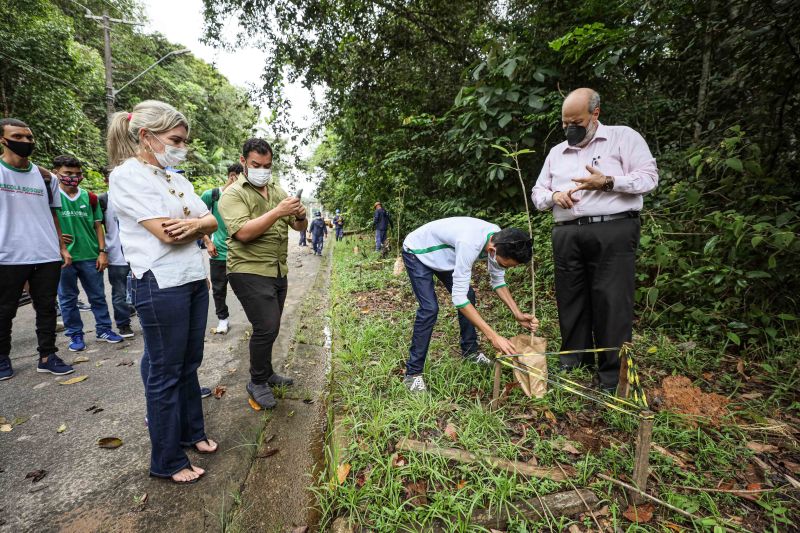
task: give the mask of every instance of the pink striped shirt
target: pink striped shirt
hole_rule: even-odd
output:
[[[643,195],[655,189],[658,183],[658,170],[654,159],[644,138],[636,131],[626,126],[607,126],[600,123],[592,140],[583,148],[570,146],[565,141],[552,148],[547,157],[532,192],[532,200],[538,210],[553,209],[555,221],[567,221],[586,216],[606,215],[630,211],[641,211],[643,204]],[[590,173],[585,169],[587,165],[594,166],[605,175],[614,177],[614,189],[610,192],[581,190],[572,195],[579,200],[572,209],[564,209],[554,204],[552,197],[556,191],[567,191],[577,186],[571,179],[587,177]]]

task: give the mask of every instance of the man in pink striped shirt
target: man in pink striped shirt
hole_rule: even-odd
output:
[[[614,347],[631,340],[635,283],[635,259],[640,233],[639,213],[643,204],[643,196],[658,185],[658,172],[655,160],[642,136],[627,126],[606,126],[599,122],[600,96],[593,89],[583,88],[569,93],[562,106],[562,125],[567,140],[551,149],[532,192],[533,201],[539,211],[552,209],[555,221],[552,236],[555,271],[555,286],[563,350]],[[617,352],[599,352],[595,383],[606,391],[613,391],[617,385],[620,362]],[[595,367],[594,353],[562,355],[560,364],[567,369],[583,366]]]

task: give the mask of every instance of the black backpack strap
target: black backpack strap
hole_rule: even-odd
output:
[[[220,188],[214,188],[211,195],[212,199],[212,206],[218,202],[220,197],[221,191],[220,193]]]
[[[47,193],[48,201],[48,206],[51,206],[53,202],[52,181],[52,176],[50,172],[42,167],[37,165],[37,167],[44,182]]]
[[[108,204],[108,194],[109,193],[105,192],[98,195],[98,199],[101,210],[104,216],[107,210]]]

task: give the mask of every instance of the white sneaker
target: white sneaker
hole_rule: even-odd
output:
[[[486,356],[483,352],[478,352],[465,356],[465,359],[481,366],[493,366],[494,361]]]
[[[420,375],[415,376],[406,376],[404,379],[404,384],[408,389],[412,393],[426,392],[427,390],[423,377]]]
[[[217,327],[216,328],[216,333],[219,334],[225,334],[228,332],[229,328],[229,323],[228,319],[220,319]]]

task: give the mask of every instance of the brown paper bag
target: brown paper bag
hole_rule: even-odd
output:
[[[545,354],[546,350],[546,339],[525,334],[516,336],[509,340],[515,346],[517,353],[525,354],[508,359],[513,363],[518,360],[520,368],[529,369],[530,373],[514,370],[515,377],[520,384],[524,393],[529,397],[542,398],[547,391],[547,363]]]
[[[393,275],[396,277],[401,275],[405,270],[405,266],[402,257],[397,257],[394,264],[393,271]]]

